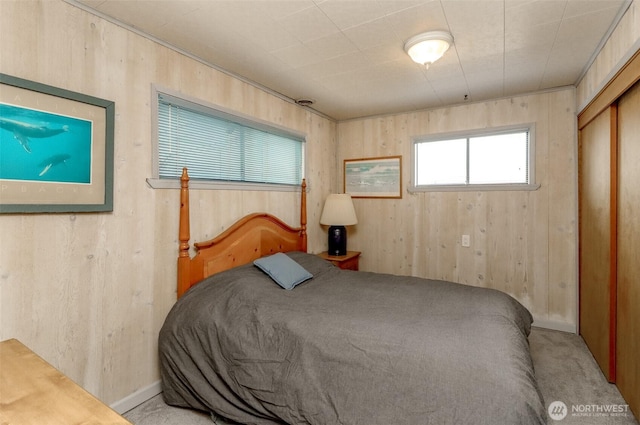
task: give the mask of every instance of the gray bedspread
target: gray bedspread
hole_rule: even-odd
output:
[[[315,276],[290,291],[284,290],[253,265],[242,266],[211,277],[195,286],[176,303],[160,332],[159,347],[162,384],[165,401],[170,404],[212,412],[243,424],[343,424],[382,425],[471,424],[478,425],[539,424],[547,422],[544,404],[536,383],[527,338],[532,320],[530,313],[512,297],[498,291],[447,282],[364,272],[343,271],[314,255],[290,252],[290,256]]]

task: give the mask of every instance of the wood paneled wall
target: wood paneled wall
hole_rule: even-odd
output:
[[[338,126],[338,164],[341,174],[343,159],[397,155],[403,155],[403,199],[354,199],[359,224],[350,229],[349,249],[362,251],[360,270],[412,275],[446,280],[499,289],[511,294],[531,310],[539,324],[554,326],[563,329],[574,329],[576,324],[576,268],[577,254],[576,231],[577,202],[576,129],[575,94],[572,88],[551,92],[411,113],[340,122]],[[441,192],[409,193],[406,188],[411,180],[411,152],[413,139],[418,136],[520,124],[535,122],[536,175],[541,187],[536,191]],[[471,235],[471,248],[461,247],[461,234]]]
[[[612,79],[619,70],[640,47],[640,4],[637,0],[633,0],[630,6],[601,50],[577,86],[576,94],[577,98],[578,112],[581,112]]]
[[[325,248],[326,234],[318,223],[324,198],[337,186],[335,123],[95,16],[62,1],[0,0],[0,72],[116,102],[115,147],[114,212],[101,214],[0,215],[0,339],[17,338],[106,403],[113,403],[157,381],[157,333],[175,299],[179,190],[151,190],[145,180],[151,176],[151,84],[156,84],[307,134],[307,154],[309,249],[317,252]],[[292,224],[299,224],[299,193],[192,190],[192,238],[201,240],[215,235],[245,213],[260,211],[272,212]]]

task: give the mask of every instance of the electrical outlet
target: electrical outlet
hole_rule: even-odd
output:
[[[461,245],[464,247],[470,247],[470,235],[462,235],[461,240]]]

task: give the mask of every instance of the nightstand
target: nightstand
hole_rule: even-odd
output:
[[[362,252],[356,251],[347,251],[347,254],[343,256],[337,256],[329,255],[327,251],[317,254],[317,255],[326,260],[329,261],[341,269],[346,270],[351,270],[358,271],[359,267],[359,257]]]

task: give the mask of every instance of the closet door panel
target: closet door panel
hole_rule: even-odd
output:
[[[618,158],[619,174],[618,185],[619,189],[618,200],[618,248],[617,319],[616,358],[617,376],[616,383],[622,395],[630,406],[636,417],[640,417],[640,245],[640,83],[637,83],[621,97],[618,103],[618,116],[619,154]]]
[[[580,243],[579,247],[580,305],[579,313],[580,333],[606,377],[612,381],[610,370],[614,360],[610,354],[611,335],[610,294],[610,265],[611,259],[610,246],[611,242],[610,229],[611,218],[610,209],[611,181],[610,162],[610,110],[606,110],[580,131],[579,160],[579,183]]]

